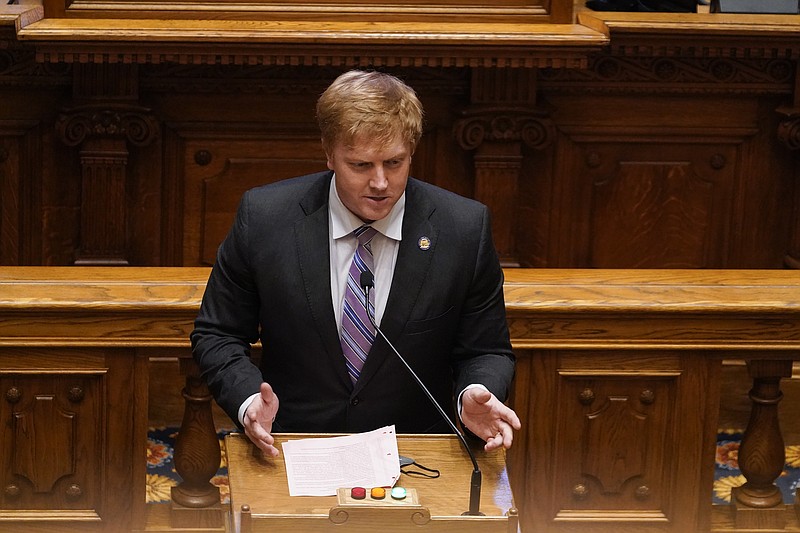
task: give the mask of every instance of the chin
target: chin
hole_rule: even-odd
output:
[[[385,217],[389,214],[390,210],[380,211],[370,210],[366,210],[359,213],[359,218],[366,222],[373,222],[381,219]]]

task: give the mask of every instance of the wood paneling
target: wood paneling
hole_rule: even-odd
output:
[[[508,454],[509,472],[523,531],[568,532],[584,529],[595,533],[708,531],[711,523],[710,499],[723,358],[748,360],[753,387],[773,400],[758,405],[747,430],[757,444],[750,457],[752,480],[772,480],[775,447],[780,438],[775,396],[800,348],[799,284],[796,273],[772,270],[694,270],[507,269],[504,287],[512,342],[519,361],[511,401],[524,424]],[[0,380],[6,388],[3,410],[9,431],[2,432],[4,487],[17,483],[24,502],[15,505],[4,496],[0,518],[24,531],[38,531],[40,523],[54,516],[84,530],[117,531],[144,518],[144,457],[148,410],[148,358],[153,357],[189,357],[189,335],[208,275],[208,268],[93,268],[3,267],[0,274]],[[36,430],[57,428],[48,442],[31,441],[12,420],[30,420]],[[19,446],[53,449],[53,459],[31,469],[28,449],[18,452]],[[77,483],[84,498],[68,507],[56,489],[68,490]],[[22,481],[29,479],[56,487],[37,496]],[[46,410],[27,398],[36,393],[44,403],[57,401],[60,410]],[[66,471],[70,456],[75,458],[64,488],[52,480]],[[758,512],[759,506],[739,503],[736,515]],[[210,415],[210,398],[192,397],[193,408],[204,402]],[[779,505],[765,514],[793,512]]]
[[[0,273],[0,383],[3,396],[0,412],[3,428],[0,447],[3,495],[0,499],[0,529],[27,532],[75,530],[121,532],[145,526],[145,496],[146,434],[148,423],[148,360],[151,355],[177,358],[176,351],[188,352],[188,335],[209,269],[167,269],[155,270],[84,268],[17,267]],[[54,278],[70,278],[70,271],[82,274],[63,285]],[[187,274],[195,280],[186,284]],[[176,283],[178,273],[184,278]]]
[[[209,132],[194,135],[192,139],[184,142],[185,172],[183,202],[184,222],[184,264],[214,265],[217,248],[224,238],[233,221],[233,215],[243,194],[247,189],[284,179],[288,176],[315,172],[326,167],[325,158],[320,146],[318,136],[311,132],[289,138],[283,130],[270,134],[266,131],[261,140],[254,140],[255,133],[250,132],[246,138],[236,138],[232,135],[227,135],[224,141],[218,140],[216,134]]]
[[[506,266],[576,268],[797,269],[800,264],[800,109],[797,17],[682,14],[593,13],[579,8],[574,21],[572,2],[481,2],[433,5],[419,1],[409,8],[379,3],[355,17],[328,4],[271,3],[230,10],[229,3],[199,6],[146,3],[48,0],[45,6],[1,6],[0,23],[0,265],[72,265],[77,259],[141,266],[209,266],[245,188],[325,168],[313,112],[316,98],[337,74],[349,68],[381,68],[400,75],[418,91],[426,109],[425,134],[412,163],[413,175],[490,205],[497,248]],[[696,450],[712,446],[702,421],[714,418],[712,402],[696,410],[687,391],[717,388],[717,370],[703,365],[709,349],[720,351],[732,343],[754,358],[772,356],[797,339],[778,338],[786,325],[771,310],[759,319],[737,314],[747,305],[758,310],[772,288],[725,289],[734,306],[698,319],[692,308],[678,307],[666,331],[640,319],[637,308],[670,299],[665,288],[648,284],[646,299],[625,300],[638,289],[618,285],[600,313],[574,319],[583,299],[597,296],[559,284],[570,309],[550,309],[547,319],[510,320],[520,358],[513,400],[531,428],[511,455],[539,477],[516,476],[511,483],[531,496],[520,503],[526,526],[547,532],[581,528],[591,509],[637,520],[654,529],[703,527],[709,520],[696,505],[708,488],[710,463],[691,454],[671,457],[660,433]],[[26,334],[57,336],[48,349],[61,350],[88,342],[91,357],[103,357],[109,374],[87,390],[119,405],[135,428],[116,418],[106,420],[107,447],[121,452],[96,468],[125,470],[136,453],[131,434],[147,422],[109,382],[134,375],[141,395],[148,357],[176,357],[169,349],[184,350],[188,309],[141,318],[142,309],[98,322],[91,303],[109,294],[80,284],[68,324],[59,324],[60,310],[42,310]],[[584,454],[592,446],[642,434],[628,456],[613,465]],[[95,166],[118,173],[109,194],[92,198]],[[162,338],[180,338],[147,355],[126,351],[130,343],[160,345]],[[139,515],[102,500],[96,511],[101,517]],[[628,417],[617,434],[604,422],[606,409]],[[142,490],[143,479],[123,478],[108,490]],[[672,281],[668,290],[702,301],[703,295]],[[147,283],[148,298],[167,307],[179,304],[158,300],[163,286]],[[616,364],[636,366],[639,377],[612,374]],[[541,413],[555,412],[569,421],[553,425]],[[596,399],[584,406],[580,397],[589,388]],[[111,353],[104,348],[110,341],[124,347]],[[7,334],[15,323],[2,323],[0,333]],[[35,386],[58,388],[56,379]],[[70,338],[76,328],[87,338]],[[13,294],[25,306],[27,294]]]
[[[381,32],[364,23],[283,21],[245,20],[127,20],[117,1],[102,20],[90,16],[99,3],[71,4],[69,17],[42,17],[41,10],[16,8],[5,11],[0,67],[3,130],[2,264],[69,265],[78,259],[143,266],[208,265],[227,230],[243,189],[324,168],[314,116],[315,99],[338,73],[353,66],[388,69],[406,79],[419,92],[426,109],[426,129],[412,167],[413,175],[488,204],[492,210],[497,248],[506,266],[601,268],[780,268],[797,266],[800,184],[797,178],[797,58],[800,54],[793,17],[683,14],[578,13],[579,24],[475,23],[436,24],[417,22],[390,25]],[[118,201],[119,208],[89,195],[98,143],[117,143],[115,150],[101,150],[104,166],[125,172],[106,199]]]
[[[595,131],[587,135],[571,131],[571,142],[562,143],[563,172],[557,186],[558,203],[568,207],[553,214],[561,246],[554,247],[555,262],[566,265],[577,264],[587,267],[620,268],[627,266],[635,268],[718,268],[726,266],[729,225],[734,209],[732,202],[737,156],[736,147],[715,142],[704,144],[702,138],[692,143],[667,143],[662,131],[657,142],[641,142],[647,134],[620,136],[618,132]]]

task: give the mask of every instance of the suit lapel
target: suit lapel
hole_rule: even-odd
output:
[[[325,178],[321,179],[309,190],[309,194],[301,200],[301,206],[307,216],[297,222],[294,228],[300,268],[306,298],[314,321],[328,356],[336,370],[336,378],[348,387],[351,383],[344,362],[333,310],[330,280],[329,229],[328,210],[328,194],[332,173],[328,173]]]
[[[438,237],[438,230],[429,220],[435,207],[419,192],[415,182],[410,177],[406,192],[406,209],[403,221],[403,236],[399,247],[397,262],[389,295],[380,328],[394,345],[402,333],[420,294],[423,283],[428,275]],[[387,357],[395,357],[386,343],[378,341],[373,347],[368,357],[356,387],[355,393],[366,384],[375,374]],[[427,238],[431,244],[427,249],[419,243]]]

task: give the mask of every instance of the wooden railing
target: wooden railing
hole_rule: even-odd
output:
[[[784,443],[778,420],[781,380],[791,375],[792,361],[800,360],[800,276],[791,271],[573,270],[506,270],[506,300],[510,331],[519,362],[511,402],[524,422],[507,459],[523,531],[568,531],[590,524],[593,532],[800,530],[797,504],[786,506],[774,482],[784,466]],[[103,407],[76,417],[77,427],[100,428],[100,459],[78,460],[76,468],[98,473],[83,492],[100,499],[96,516],[84,516],[64,508],[63,498],[54,493],[51,509],[29,508],[17,461],[26,454],[10,453],[20,440],[0,440],[5,498],[0,509],[0,524],[13,521],[20,531],[36,531],[41,522],[58,517],[86,530],[121,531],[142,526],[143,498],[132,493],[143,488],[147,403],[147,356],[167,353],[180,358],[186,377],[186,410],[176,450],[176,468],[184,481],[173,490],[172,527],[207,527],[220,525],[224,514],[216,487],[209,482],[219,465],[219,449],[211,413],[212,400],[191,359],[188,337],[204,288],[209,269],[173,268],[0,267],[0,383],[9,386],[2,412],[5,424],[23,410],[34,428],[49,420],[25,403],[25,387],[58,388],[67,376],[98,375],[98,382],[85,390]],[[751,416],[738,457],[747,484],[734,492],[732,506],[711,506],[715,444],[720,397],[720,370],[724,359],[746,360],[753,383]],[[99,495],[102,487],[132,487],[130,507],[111,503],[123,493]],[[134,443],[130,457],[119,459],[120,445]],[[35,453],[57,455],[64,450],[39,450]],[[89,435],[78,430],[70,439]],[[49,364],[61,365],[56,376]],[[8,499],[15,486],[18,500]],[[69,402],[78,395],[72,387]]]

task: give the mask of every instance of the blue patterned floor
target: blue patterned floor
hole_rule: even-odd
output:
[[[715,472],[715,477],[713,495],[713,504],[730,504],[731,489],[744,483],[746,479],[742,476],[738,463],[738,453],[740,442],[742,438],[742,430],[722,430],[718,433]],[[790,504],[794,502],[794,498],[800,478],[800,445],[786,446],[785,453],[786,457],[784,470],[776,482],[783,495],[785,503]]]
[[[180,479],[174,468],[172,457],[177,428],[173,427],[150,428],[148,435],[147,466],[147,503],[167,503],[170,497],[170,488],[178,483]],[[712,498],[714,504],[730,504],[731,489],[742,484],[745,480],[738,468],[738,450],[742,435],[742,430],[722,430],[718,433],[714,488]],[[786,446],[786,463],[783,473],[776,482],[783,494],[786,504],[793,503],[800,478],[800,445]],[[227,432],[219,432],[222,454],[220,469],[211,482],[219,487],[223,504],[229,502],[229,489],[227,477],[227,460],[224,444],[222,440]]]

